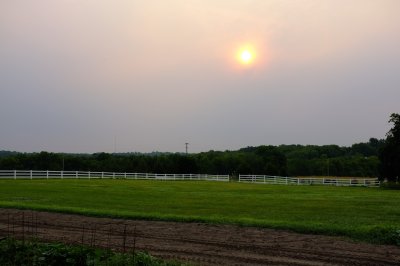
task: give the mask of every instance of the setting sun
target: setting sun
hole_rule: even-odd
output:
[[[255,59],[255,54],[254,49],[253,49],[249,47],[243,47],[240,49],[238,49],[236,56],[237,61],[242,65],[245,66],[249,66],[253,64]]]
[[[253,57],[252,53],[250,51],[246,50],[244,50],[243,52],[242,50],[240,57],[242,62],[246,64],[250,63]]]

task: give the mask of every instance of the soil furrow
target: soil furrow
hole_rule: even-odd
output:
[[[198,223],[186,223],[102,218],[77,215],[9,209],[0,209],[0,238],[10,234],[20,238],[36,237],[46,241],[61,241],[67,243],[82,244],[108,248],[121,251],[144,250],[156,256],[168,259],[176,259],[193,263],[197,265],[391,265],[400,265],[400,247],[377,245],[355,242],[339,237],[300,234],[286,231],[228,225],[213,225]]]

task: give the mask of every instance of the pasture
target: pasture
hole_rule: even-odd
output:
[[[99,216],[154,220],[193,221],[212,223],[222,223],[293,230],[299,232],[347,236],[356,239],[379,243],[395,243],[399,240],[400,218],[400,191],[386,190],[378,188],[270,185],[198,181],[156,181],[134,180],[0,180],[0,207],[19,208],[74,213]]]

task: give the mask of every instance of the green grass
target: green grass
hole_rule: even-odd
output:
[[[312,186],[294,186],[262,185],[237,183],[181,181],[176,182],[119,180],[0,180],[0,206],[7,207],[76,213],[90,215],[161,220],[196,221],[215,223],[224,223],[294,230],[299,232],[346,236],[356,239],[377,243],[400,244],[400,191],[375,188]]]

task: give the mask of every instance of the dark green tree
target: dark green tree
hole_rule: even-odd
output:
[[[380,171],[381,177],[380,175],[381,180],[386,179],[391,182],[400,182],[400,121],[400,115],[396,113],[392,113],[390,117],[389,123],[393,123],[393,126],[386,135],[386,140],[384,145],[380,152],[379,157],[381,164]]]

